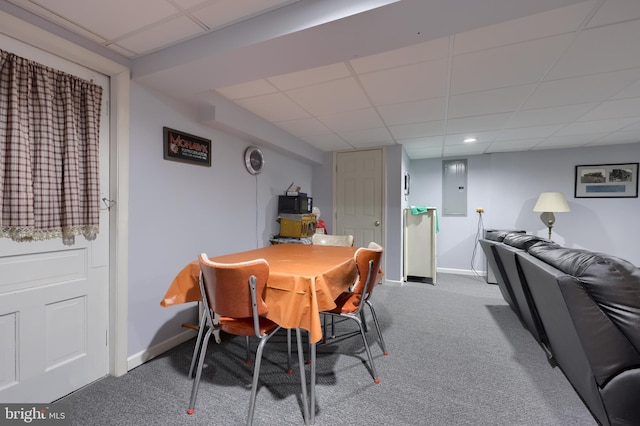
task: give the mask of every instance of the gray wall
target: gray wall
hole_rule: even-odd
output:
[[[159,304],[174,277],[184,265],[195,259],[201,251],[213,256],[269,245],[269,236],[278,233],[277,214],[277,198],[293,180],[305,190],[311,190],[312,166],[264,148],[265,170],[256,177],[249,174],[244,167],[244,149],[252,143],[197,123],[196,111],[131,82],[131,108],[129,254],[129,321],[128,352],[131,356],[182,331],[180,323],[196,321],[193,304],[163,309]],[[163,125],[207,138],[212,139],[212,167],[204,167],[164,160],[162,155],[163,137]]]
[[[522,229],[543,237],[547,237],[547,229],[540,220],[538,213],[532,211],[540,192],[559,191],[564,193],[572,212],[557,214],[552,239],[565,246],[588,249],[621,257],[640,266],[640,252],[637,241],[640,236],[640,222],[637,218],[640,211],[640,198],[574,198],[574,175],[575,165],[636,162],[640,161],[640,143],[583,148],[489,154],[468,157],[468,213],[466,217],[440,217],[440,231],[437,237],[438,249],[438,268],[471,270],[476,236],[480,218],[475,209],[482,206],[485,210],[482,219],[485,228],[510,229]],[[410,165],[412,184],[409,200],[411,205],[433,205],[441,208],[442,159],[411,160]],[[484,258],[479,248],[472,269],[479,271],[485,269]]]

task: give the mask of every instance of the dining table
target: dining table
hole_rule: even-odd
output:
[[[309,331],[311,375],[310,380],[310,424],[315,422],[316,343],[321,340],[323,334],[320,313],[335,308],[335,299],[355,282],[358,274],[354,258],[357,247],[290,244],[278,244],[255,249],[212,257],[209,259],[221,263],[235,263],[258,259],[265,259],[269,265],[269,275],[263,296],[268,309],[267,318],[286,329],[303,329]],[[202,301],[199,283],[200,266],[198,261],[194,260],[182,268],[173,280],[160,304],[164,307],[185,303]]]

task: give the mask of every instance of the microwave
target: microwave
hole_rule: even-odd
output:
[[[313,205],[312,198],[305,195],[299,195],[295,196],[279,196],[278,205],[278,213],[297,214],[306,214],[311,213]]]

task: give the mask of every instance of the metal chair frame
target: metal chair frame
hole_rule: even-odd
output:
[[[357,309],[352,312],[342,312],[338,313],[327,311],[322,313],[334,317],[341,317],[353,320],[358,324],[359,330],[363,340],[364,345],[371,368],[372,375],[376,384],[380,382],[366,336],[366,322],[364,318],[364,312],[363,308],[365,304],[369,306],[379,339],[379,343],[384,355],[388,355],[375,310],[369,299],[373,289],[377,283],[373,282],[374,278],[378,274],[373,270],[380,265],[374,266],[373,260],[369,260],[368,265],[368,270],[366,280]],[[356,251],[356,260],[358,253]],[[358,251],[363,250],[367,249],[359,249]],[[332,337],[335,337],[335,332]]]
[[[221,329],[219,318],[210,305],[207,296],[203,274],[201,270],[200,275],[200,288],[205,309],[201,319],[194,357],[190,370],[191,376],[195,359],[198,358],[197,367],[189,404],[188,414],[193,414],[200,382],[203,365],[209,340],[212,335],[218,336]],[[256,291],[256,275],[250,275],[248,283],[250,289],[252,313],[255,335],[259,340],[256,352],[256,358],[254,367],[250,401],[248,410],[247,425],[252,425],[255,409],[259,374],[264,348],[268,340],[282,328],[276,325],[274,329],[265,334],[261,334],[258,310],[258,297]],[[300,329],[296,329],[299,368],[301,377],[304,422],[306,426],[309,421],[309,410],[307,394],[306,379]],[[287,372],[291,373],[291,340],[289,331],[287,340],[288,346],[288,367]],[[246,336],[247,344],[247,361],[249,358],[249,336]],[[206,255],[202,253],[201,257],[206,259]]]

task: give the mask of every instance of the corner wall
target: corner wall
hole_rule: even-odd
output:
[[[556,214],[556,223],[553,229],[553,240],[566,246],[586,249],[601,252],[620,257],[640,266],[640,253],[637,249],[637,238],[640,234],[640,222],[636,219],[640,208],[640,198],[574,198],[574,174],[576,165],[637,162],[640,158],[640,143],[631,144],[492,154],[468,157],[468,212],[466,217],[440,217],[440,231],[438,235],[438,268],[466,271],[473,269],[484,272],[485,268],[484,256],[479,248],[474,259],[475,239],[479,225],[479,215],[474,211],[478,206],[485,209],[482,219],[485,229],[522,229],[539,236],[547,238],[547,229],[541,221],[538,213],[532,211],[540,192],[559,191],[564,193],[572,212]],[[411,184],[410,205],[434,205],[441,209],[442,203],[442,159],[426,159],[410,161]]]
[[[285,156],[270,149],[261,147],[265,156],[265,170],[256,177],[248,173],[244,165],[244,151],[252,142],[199,123],[196,109],[176,102],[133,81],[131,85],[131,115],[129,237],[129,327],[128,354],[143,361],[153,356],[153,347],[171,339],[185,330],[180,323],[197,323],[195,304],[163,308],[160,302],[176,274],[188,263],[196,259],[201,251],[213,256],[267,246],[271,235],[278,233],[277,212],[277,196],[282,194],[293,180],[306,190],[311,190],[312,166]],[[212,140],[212,166],[208,167],[163,160],[163,125]]]

